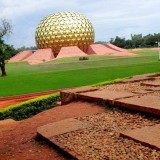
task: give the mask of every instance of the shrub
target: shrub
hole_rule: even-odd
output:
[[[114,80],[101,82],[91,85],[92,86],[96,87],[99,86],[110,85],[108,84],[118,83],[129,78],[130,77],[126,77],[124,78],[118,78]]]
[[[10,118],[16,120],[20,120],[28,118],[38,113],[48,109],[53,108],[56,104],[56,102],[60,100],[60,95],[59,93],[55,93],[50,95],[44,96],[43,96],[24,102],[14,105],[12,105],[8,107],[1,110],[0,111],[0,120],[2,120]]]
[[[79,61],[88,60],[89,60],[89,57],[79,57]]]

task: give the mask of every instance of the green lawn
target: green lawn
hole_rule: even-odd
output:
[[[109,80],[113,80],[117,78],[129,77],[133,75],[149,73],[160,72],[160,62],[158,61],[158,57],[155,51],[142,51],[138,51],[139,57],[126,58],[108,57],[104,56],[96,57],[89,58],[89,61],[83,61],[79,62],[77,57],[72,58],[57,60],[57,62],[53,61],[37,65],[30,65],[26,63],[9,63],[6,67],[8,76],[4,78],[0,78],[0,96],[4,96],[21,94],[55,89],[80,86],[89,85]]]

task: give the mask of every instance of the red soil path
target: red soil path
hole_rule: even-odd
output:
[[[104,108],[101,107],[94,104],[87,103],[81,102],[75,102],[68,105],[59,106],[49,110],[42,112],[31,118],[11,124],[9,124],[4,127],[0,127],[0,154],[1,160],[66,160],[68,159],[64,157],[58,152],[49,145],[36,141],[35,139],[37,132],[37,127],[39,127],[48,123],[52,123],[58,121],[68,118],[72,118],[86,115],[90,115],[98,113],[104,112]]]
[[[0,97],[0,109],[4,108],[8,106],[16,104],[22,102],[35,98],[41,96],[50,94],[55,93],[61,91],[59,90],[49,90],[51,91],[47,91],[34,93],[27,94],[14,96],[2,97]]]

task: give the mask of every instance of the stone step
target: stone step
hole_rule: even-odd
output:
[[[63,151],[65,151],[67,154],[76,159],[79,159],[76,157],[78,157],[77,153],[73,151],[68,149],[68,147],[67,147],[56,140],[56,137],[63,134],[75,131],[81,130],[87,128],[91,127],[93,126],[87,123],[82,122],[73,118],[69,118],[69,119],[62,120],[57,122],[48,124],[37,128],[37,135],[40,136],[49,141],[55,146]]]
[[[155,115],[160,115],[160,97],[158,96],[144,95],[140,95],[142,96],[136,96],[128,98],[116,100],[114,103],[115,106],[127,108],[143,112],[148,113]]]
[[[93,91],[91,92],[81,93],[77,94],[77,99],[80,100],[87,100],[96,102],[101,101],[105,101],[112,105],[115,100],[119,99],[126,98],[134,96],[136,96],[136,94],[128,92],[112,91],[104,89],[104,90]]]
[[[148,126],[140,128],[128,130],[124,131],[120,133],[120,136],[131,139],[137,142],[139,142],[146,146],[151,148],[154,149],[160,150],[160,124],[159,124],[152,126]]]
[[[145,82],[141,83],[141,85],[146,86],[156,87],[160,87],[160,82],[153,81],[151,82]]]

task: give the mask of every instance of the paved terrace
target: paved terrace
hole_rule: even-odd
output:
[[[109,85],[98,87],[84,87],[75,89],[65,90],[61,92],[61,96],[62,104],[68,104],[74,101],[78,101],[101,102],[106,103],[106,112],[98,114],[68,119],[39,127],[37,130],[38,135],[48,140],[56,146],[70,155],[75,159],[84,160],[105,160],[110,159],[112,160],[129,159],[152,160],[150,159],[159,160],[160,158],[160,109],[160,74],[156,74],[152,75],[148,75],[136,76],[124,81]],[[125,108],[125,111],[120,109]]]

